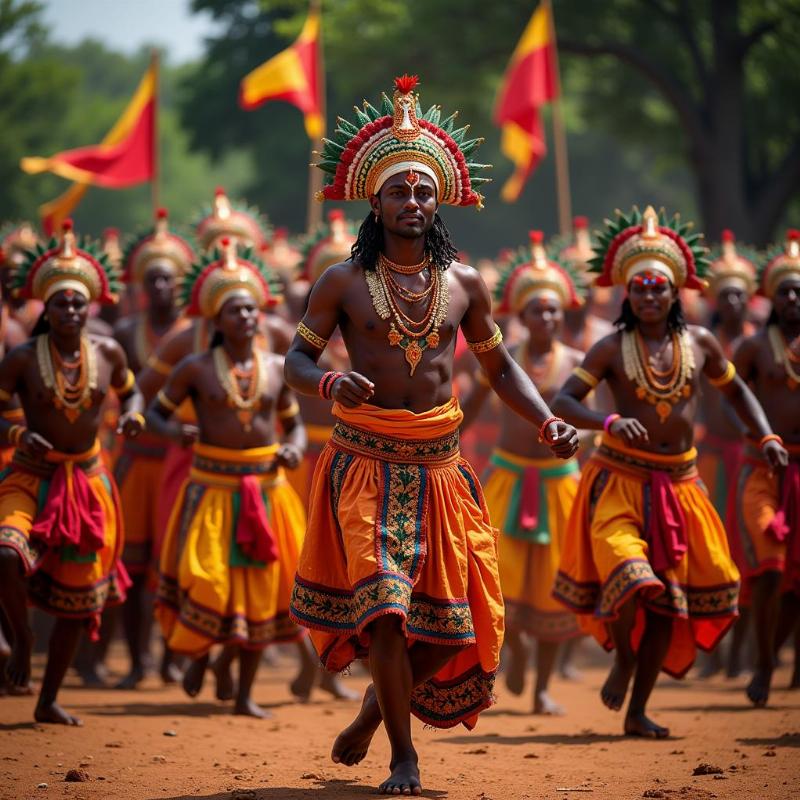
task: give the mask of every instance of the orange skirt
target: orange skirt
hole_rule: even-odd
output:
[[[665,456],[628,448],[606,434],[600,447],[584,469],[566,535],[554,595],[579,616],[580,626],[609,650],[614,646],[606,624],[617,619],[621,605],[635,597],[640,606],[631,642],[637,649],[643,630],[644,608],[674,617],[672,640],[662,668],[675,678],[684,675],[694,662],[697,646],[708,651],[716,645],[738,615],[739,574],[731,557],[724,528],[697,475],[694,450],[679,455]],[[652,545],[644,539],[651,515],[655,513],[650,494],[650,476],[655,472],[667,472],[685,519],[686,553],[677,564],[656,574],[650,562]]]
[[[447,729],[461,723],[472,729],[480,712],[492,704],[494,680],[503,636],[503,604],[497,565],[497,531],[491,526],[480,486],[469,464],[458,455],[458,428],[463,417],[455,398],[445,405],[420,414],[365,405],[351,410],[334,404],[333,412],[339,421],[318,462],[314,478],[308,529],[298,568],[291,605],[292,618],[308,628],[324,666],[331,671],[342,671],[356,658],[366,657],[370,644],[370,623],[384,614],[400,616],[409,647],[418,641],[464,647],[438,674],[412,692],[411,711],[426,724]]]

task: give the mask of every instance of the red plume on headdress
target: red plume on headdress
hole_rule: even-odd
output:
[[[529,233],[529,237],[531,244],[542,244],[544,240],[544,236],[543,231],[539,230],[531,230]]]
[[[575,216],[573,219],[573,230],[583,230],[588,228],[589,224],[588,217],[584,216]]]
[[[396,77],[394,81],[395,88],[402,94],[408,94],[416,88],[419,82],[419,78],[415,75],[409,76],[407,73],[402,76]]]

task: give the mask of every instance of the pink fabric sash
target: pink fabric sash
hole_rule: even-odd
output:
[[[31,536],[39,539],[51,547],[74,546],[81,557],[96,552],[102,548],[105,542],[105,520],[102,506],[92,489],[86,474],[70,460],[58,465],[50,479],[45,505],[37,515],[31,530]]]
[[[270,526],[263,498],[261,483],[257,475],[247,475],[242,477],[240,484],[240,503],[235,535],[236,542],[248,558],[257,561],[270,563],[276,561],[279,555],[276,538]]]
[[[651,501],[647,538],[650,549],[650,562],[655,572],[662,572],[677,565],[687,553],[686,522],[683,510],[680,505],[668,473],[661,471],[653,471],[650,479]]]
[[[524,469],[520,502],[519,525],[522,530],[527,531],[536,530],[539,520],[540,510],[539,506],[540,494],[540,470],[534,467]]]
[[[800,567],[800,465],[796,462],[790,462],[783,477],[783,482],[781,504],[767,530],[779,543],[787,542],[786,561],[790,564]]]

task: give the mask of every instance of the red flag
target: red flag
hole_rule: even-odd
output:
[[[494,118],[502,130],[501,150],[515,165],[515,170],[501,192],[504,201],[512,202],[518,198],[528,177],[546,153],[546,144],[540,114],[540,107],[558,97],[555,44],[551,34],[552,28],[549,6],[543,2],[534,12],[511,58],[497,102]]]

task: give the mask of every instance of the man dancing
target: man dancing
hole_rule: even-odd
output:
[[[777,650],[796,629],[800,618],[800,427],[797,407],[800,385],[800,230],[788,232],[785,246],[772,251],[763,262],[760,278],[760,292],[772,302],[772,311],[765,329],[743,342],[735,356],[735,362],[741,376],[752,386],[776,432],[786,438],[791,460],[785,474],[780,475],[757,461],[758,442],[748,442],[738,485],[736,521],[745,565],[744,575],[752,590],[752,613],[757,645],[756,669],[747,690],[748,697],[758,707],[767,704]],[[800,687],[800,660],[796,649],[792,687]]]
[[[650,207],[608,222],[593,262],[601,285],[621,285],[628,289],[616,333],[597,342],[556,399],[554,407],[579,427],[606,431],[601,444],[584,469],[566,536],[554,594],[579,615],[581,625],[607,648],[616,648],[614,665],[602,690],[602,700],[610,709],[621,710],[631,678],[636,676],[624,724],[625,734],[657,738],[666,737],[670,732],[647,717],[646,706],[660,669],[678,677],[685,674],[695,660],[696,646],[711,650],[736,618],[739,574],[730,556],[724,529],[698,477],[693,437],[701,374],[720,390],[758,440],[763,454],[774,467],[786,462],[786,451],[776,442],[760,405],[725,357],[717,340],[705,329],[685,324],[677,291],[702,288],[700,272],[705,268],[704,249],[677,216],[669,221]],[[580,402],[600,381],[607,381],[619,412],[604,417]]]
[[[292,597],[291,614],[310,629],[317,651],[328,670],[341,671],[355,658],[368,658],[372,679],[358,717],[334,742],[332,760],[350,765],[362,760],[382,719],[391,744],[390,776],[379,789],[388,794],[420,794],[418,758],[411,739],[410,713],[435,727],[474,726],[479,712],[490,705],[503,632],[503,609],[497,569],[496,540],[477,478],[458,452],[458,429],[463,415],[451,393],[454,344],[460,326],[497,394],[530,422],[558,456],[569,459],[578,447],[576,430],[553,416],[528,378],[507,353],[491,316],[491,298],[476,270],[453,261],[457,252],[437,211],[440,204],[480,206],[482,199],[475,189],[482,166],[469,160],[480,139],[466,140],[466,128],[454,130],[454,115],[441,122],[437,105],[423,116],[414,93],[417,77],[397,78],[392,101],[384,95],[381,111],[366,103],[356,125],[340,119],[334,141],[326,142],[320,166],[329,173],[322,197],[341,200],[369,200],[371,211],[363,223],[350,260],[328,268],[311,291],[307,312],[285,362],[288,381],[299,392],[333,398],[337,424],[316,466],[308,529]],[[353,366],[346,374],[321,370],[316,363],[338,324]]]
[[[57,693],[74,653],[83,624],[96,634],[104,606],[124,601],[128,578],[120,559],[123,545],[119,503],[113,479],[102,464],[97,436],[102,419],[102,405],[109,390],[116,390],[122,406],[117,429],[134,438],[143,430],[142,400],[122,349],[114,340],[86,334],[90,301],[115,302],[118,278],[101,257],[77,246],[70,221],[64,224],[61,242],[31,253],[16,275],[15,283],[23,296],[43,301],[45,311],[30,340],[9,353],[0,366],[0,412],[16,392],[22,403],[28,428],[0,420],[0,439],[17,447],[10,469],[0,479],[0,599],[13,631],[14,647],[8,666],[9,679],[16,687],[26,686],[30,675],[31,634],[27,625],[26,594],[32,603],[58,617],[50,639],[47,664],[35,715],[36,721],[80,725],[80,721],[57,704]]]

